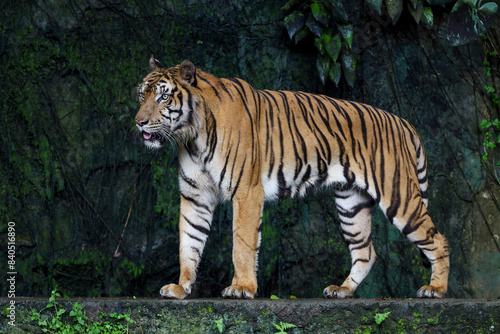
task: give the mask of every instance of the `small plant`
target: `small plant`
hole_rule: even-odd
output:
[[[286,330],[297,327],[296,325],[289,323],[284,323],[280,321],[279,325],[273,323],[273,324],[276,328],[279,331],[274,334],[287,334]]]
[[[124,315],[116,313],[106,314],[101,312],[100,321],[92,321],[86,316],[82,305],[77,302],[73,304],[72,309],[69,313],[69,318],[63,320],[63,316],[66,312],[66,309],[62,308],[55,298],[61,296],[56,290],[52,290],[48,305],[39,312],[32,311],[31,320],[36,321],[38,325],[44,333],[61,333],[65,334],[80,333],[96,333],[111,334],[128,333],[128,324],[133,322],[129,315]],[[46,310],[52,310],[56,312],[44,318],[41,313]],[[122,320],[125,320],[124,325]],[[74,321],[67,321],[71,319]]]
[[[219,319],[214,321],[213,329],[216,329],[222,334],[224,329],[224,322],[223,324],[224,319],[222,318]]]
[[[279,297],[275,295],[271,295],[270,298],[270,299],[275,300],[281,299]]]
[[[374,316],[375,322],[379,325],[384,321],[385,321],[388,316],[389,316],[391,312],[389,311],[390,312],[380,313],[376,313]]]
[[[488,148],[495,149],[499,143],[500,145],[500,123],[498,117],[497,119],[490,121],[483,119],[480,125],[481,130],[486,130],[484,136],[484,140],[483,145],[485,148],[482,158],[483,161],[486,162],[488,158]],[[497,166],[500,166],[500,161],[497,162]],[[497,134],[494,133],[497,132]]]

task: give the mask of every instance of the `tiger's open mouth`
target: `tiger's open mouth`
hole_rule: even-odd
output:
[[[144,140],[146,145],[154,148],[157,147],[161,147],[165,141],[165,138],[155,133],[150,133],[142,130],[141,134]]]

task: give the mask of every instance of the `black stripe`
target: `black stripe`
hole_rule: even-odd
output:
[[[234,86],[240,96],[242,100],[243,103],[242,103],[249,118],[250,123],[251,135],[251,141],[252,149],[251,147],[252,156],[251,160],[253,164],[256,160],[255,153],[256,155],[255,148],[255,138],[253,119],[252,115],[248,107],[247,101],[247,97],[244,86],[243,86],[242,82],[246,84],[246,87],[247,85],[253,94],[254,89],[249,85],[245,82],[238,79],[232,78],[234,79],[228,79],[230,80],[237,85]],[[235,86],[238,85],[240,89],[239,88]]]
[[[281,164],[278,169],[277,177],[278,179],[278,197],[281,198],[289,197],[291,194],[291,188],[286,186],[286,182],[283,171],[283,164]]]
[[[370,245],[372,241],[371,236],[371,235],[367,238],[366,242],[361,245],[360,245],[356,247],[351,248],[350,251],[356,250],[360,249],[365,248]]]
[[[390,206],[386,209],[386,215],[389,220],[393,225],[394,219],[401,204],[400,189],[399,191],[400,185],[400,173],[399,160],[396,156],[395,161],[395,173],[392,186],[391,202]]]
[[[423,199],[427,199],[428,197],[428,193],[426,189],[425,191],[421,191],[421,195]]]
[[[204,240],[201,239],[187,232],[185,232],[189,237],[202,243],[204,243]]]
[[[413,241],[414,244],[419,246],[422,245],[429,245],[434,243],[434,240],[429,238],[425,238],[427,239],[421,240]]]
[[[219,82],[220,87],[227,93],[232,101],[233,101],[233,98],[231,94],[221,79]]]
[[[318,178],[315,183],[316,186],[320,186],[322,184],[327,180],[328,176],[328,168],[327,164],[324,160],[319,153],[318,149],[316,148],[317,159],[318,177]]]
[[[364,209],[373,207],[374,203],[373,199],[372,201],[364,202],[363,202],[347,210],[343,208],[338,204],[337,203],[337,208],[338,214],[344,217],[348,218],[352,218],[356,216],[360,211]]]
[[[211,87],[215,94],[218,99],[221,100],[221,98],[217,89],[205,78],[199,75],[197,77],[199,78]]]
[[[186,176],[182,168],[179,167],[179,173],[182,179],[193,188],[198,189],[198,187],[195,181],[192,179]]]
[[[352,226],[356,224],[354,223],[352,223],[343,221],[341,217],[339,217],[339,219],[342,225],[343,224],[348,226]]]
[[[407,236],[408,235],[416,231],[425,221],[425,216],[429,214],[426,213],[424,216],[420,217],[420,221],[419,221],[415,223],[415,221],[417,217],[423,203],[421,201],[419,207],[415,209],[409,218],[408,221],[402,231],[403,235]]]
[[[311,165],[307,165],[307,167],[306,171],[303,176],[300,182],[300,183],[297,188],[300,189],[304,184],[305,183],[309,180],[311,173],[311,169],[312,171]]]
[[[208,149],[209,154],[205,157],[204,162],[205,164],[210,161],[212,160],[216,150],[217,142],[217,131],[216,120],[212,112],[212,111],[205,107],[206,111],[206,134],[207,132],[206,146],[209,147],[209,151]]]
[[[194,204],[194,205],[204,209],[210,213],[212,213],[212,211],[208,206],[204,204],[199,202],[196,200],[181,193],[181,196],[186,200]]]
[[[426,173],[425,178],[424,176],[421,180],[420,178],[418,179],[420,184],[427,182],[428,178],[427,174]]]
[[[231,146],[228,151],[226,155],[225,163],[223,168],[220,174],[219,187],[220,188],[222,183],[225,176],[226,171],[228,163],[232,148],[232,146]],[[239,146],[239,143],[238,144]]]
[[[357,258],[359,259],[356,259],[352,265],[353,267],[358,261],[361,262],[367,263],[370,261],[366,259]]]
[[[351,103],[351,104],[358,113],[359,119],[361,123],[361,131],[363,136],[363,140],[365,147],[368,147],[367,140],[367,132],[366,123],[364,118],[364,114],[363,111],[357,106],[361,106],[359,104],[355,103]]]
[[[195,229],[200,232],[208,236],[210,230],[202,226],[197,225],[192,222],[184,215],[181,216],[186,220],[186,222],[190,225]]]
[[[246,156],[241,167],[240,173],[239,174],[238,179],[234,188],[230,199],[233,200],[233,198],[235,195],[240,183],[243,173],[245,166],[246,160]]]
[[[352,238],[353,238],[359,235],[361,232],[359,231],[355,233],[351,233],[346,231],[343,229],[341,229],[343,234],[344,234],[345,237],[346,235]]]
[[[345,239],[345,240],[347,244],[347,245],[351,245],[358,244],[362,242],[363,242],[363,238],[357,240],[355,239]]]
[[[202,252],[201,254],[201,250],[193,246],[191,246],[191,249],[196,252],[199,258],[201,258]]]

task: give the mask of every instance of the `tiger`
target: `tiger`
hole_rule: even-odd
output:
[[[230,285],[221,292],[223,298],[254,299],[257,292],[257,270],[263,220],[264,200],[303,196],[311,189],[328,186],[333,190],[341,231],[350,252],[351,266],[349,275],[340,286],[330,285],[323,290],[324,298],[351,298],[368,274],[376,259],[371,233],[371,210],[377,204],[389,221],[417,246],[430,262],[432,273],[429,285],[422,286],[417,292],[419,298],[442,298],[447,294],[449,269],[449,248],[447,240],[436,228],[428,213],[428,185],[427,160],[420,135],[410,123],[394,114],[368,105],[305,92],[258,90],[243,80],[236,78],[219,78],[198,68],[189,59],[169,69],[153,56],[149,60],[151,71],[138,87],[139,109],[135,117],[135,124],[145,146],[153,150],[161,149],[167,141],[177,146],[180,199],[179,230],[179,253],[180,275],[178,283],[167,284],[160,289],[160,295],[166,298],[183,299],[192,294],[198,267],[211,226],[215,207],[222,201],[230,201],[233,209],[232,231],[234,276]]]

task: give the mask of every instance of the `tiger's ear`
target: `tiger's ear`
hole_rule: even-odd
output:
[[[189,85],[195,85],[196,79],[196,68],[193,62],[189,60],[184,60],[179,66],[179,75],[180,79]]]
[[[152,70],[155,71],[159,71],[157,70],[161,69],[165,68],[158,59],[155,58],[154,55],[151,55],[149,63]]]

